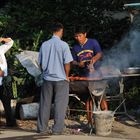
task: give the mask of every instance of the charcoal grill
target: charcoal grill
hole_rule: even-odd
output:
[[[115,74],[107,73],[105,74],[100,77],[86,78],[88,77],[70,77],[70,94],[72,93],[73,95],[73,93],[77,95],[81,100],[85,102],[87,101],[89,97],[93,97],[91,96],[92,94],[94,95],[96,91],[97,86],[92,86],[94,83],[99,82],[97,83],[102,83],[104,80],[104,82],[115,78],[119,78],[120,79],[119,82],[120,90],[117,96],[115,96],[115,100],[116,99],[120,101],[121,103],[124,99],[125,100],[123,93],[124,91],[124,78],[129,77],[140,77],[140,73],[136,74],[137,73],[133,74],[123,73]],[[126,107],[125,102],[122,103],[124,110],[123,112],[116,112],[116,114],[124,114],[126,115],[131,119],[135,121],[130,115],[128,115]],[[104,93],[104,89],[106,88],[107,84],[106,84],[102,87],[100,88],[102,89],[101,92],[98,94]],[[112,100],[114,97],[109,96],[108,100]],[[94,110],[87,110],[87,111],[91,112]],[[98,85],[102,86],[100,84]],[[99,109],[98,107],[97,109]]]

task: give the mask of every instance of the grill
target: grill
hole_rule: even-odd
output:
[[[87,77],[73,76],[69,77],[70,79],[70,94],[73,94],[78,96],[82,102],[88,102],[89,97],[93,98],[93,96],[91,95],[98,96],[103,95],[105,92],[105,88],[108,86],[107,81],[110,80],[115,79],[113,78],[118,78],[119,80],[120,91],[119,91],[118,95],[114,96],[115,97],[111,96],[107,97],[108,101],[113,99],[113,101],[115,100],[119,100],[119,102],[121,102],[125,100],[123,95],[124,87],[123,79],[129,77],[140,77],[140,73],[126,73],[125,71],[121,73],[118,69],[113,69],[108,67],[106,68],[101,68],[101,70],[102,74],[100,76],[96,77]],[[126,109],[125,102],[122,103],[124,110],[123,112],[116,112],[116,114],[122,114],[122,113],[127,115],[128,117],[132,119],[133,118],[129,115],[128,114]],[[91,112],[94,110],[87,110],[87,111]],[[90,122],[91,116],[88,119]],[[92,109],[94,108],[90,107],[88,108]],[[89,106],[91,105],[89,102]],[[99,103],[101,101],[100,99]],[[89,114],[92,115],[92,113]],[[98,108],[99,110],[99,105]],[[100,103],[99,104],[100,106]]]

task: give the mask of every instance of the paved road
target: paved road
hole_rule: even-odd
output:
[[[115,138],[105,137],[89,136],[73,135],[64,135],[54,136],[40,135],[33,132],[26,131],[20,130],[14,130],[2,129],[4,130],[0,130],[0,140],[125,140],[127,139]]]

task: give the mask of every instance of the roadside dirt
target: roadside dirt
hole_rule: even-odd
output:
[[[115,118],[114,122],[113,123],[113,127],[111,135],[107,136],[109,137],[122,138],[124,138],[132,140],[140,140],[140,121],[139,123],[128,119],[126,116],[126,118],[122,117],[124,118]],[[71,119],[66,119],[65,121],[66,127],[64,131],[64,134],[67,135],[89,135],[90,131],[90,128],[88,124],[87,126],[87,121],[85,117],[81,116],[80,115],[79,120],[77,118],[73,120]],[[22,130],[20,129],[27,131],[35,132],[36,134],[36,120],[17,120],[18,127],[17,125],[16,130]],[[0,127],[6,129],[5,124],[5,119],[1,119]],[[53,124],[53,120],[50,120],[49,123],[50,130]],[[91,135],[95,135],[94,128],[93,131]]]

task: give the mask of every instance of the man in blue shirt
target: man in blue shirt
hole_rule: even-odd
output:
[[[81,71],[80,75],[89,76],[89,73],[92,67],[92,70],[94,67],[94,70],[98,71],[100,67],[100,61],[102,57],[102,51],[100,46],[96,39],[90,39],[86,37],[87,34],[84,28],[78,28],[75,32],[75,38],[78,42],[79,43],[75,45],[72,50],[73,60],[74,58],[73,64],[78,66],[79,68],[80,66]]]
[[[90,39],[86,37],[87,35],[86,30],[82,27],[77,27],[75,31],[75,38],[78,43],[72,49],[72,53],[74,61],[73,60],[72,64],[79,67],[80,75],[80,76],[93,77],[93,78],[96,77],[101,76],[100,67],[101,63],[100,61],[102,57],[102,51],[100,46],[96,39]],[[92,100],[88,99],[86,103],[86,107],[88,111],[93,111],[92,108]],[[101,104],[101,109],[104,110],[108,110],[108,108],[107,103],[105,99],[102,99]],[[88,112],[88,119],[90,123],[92,120],[92,113]],[[94,84],[96,82],[95,80]],[[88,95],[84,95],[86,96]],[[84,97],[86,98],[88,97]]]
[[[39,56],[39,63],[41,67],[44,81],[42,87],[40,102],[39,112],[37,124],[37,130],[39,133],[43,133],[47,131],[48,123],[50,116],[50,114],[52,99],[54,96],[54,125],[52,129],[52,133],[55,134],[61,134],[63,131],[64,125],[64,121],[66,110],[68,104],[69,92],[69,79],[68,79],[70,68],[70,62],[73,61],[73,60],[69,47],[67,43],[61,40],[63,33],[63,25],[60,23],[54,23],[52,27],[52,31],[53,35],[51,39],[43,43],[40,49]]]

